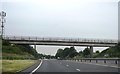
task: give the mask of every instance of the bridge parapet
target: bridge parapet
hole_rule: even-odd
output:
[[[107,44],[105,43],[110,44],[117,44],[118,42],[118,40],[102,39],[94,39],[80,38],[66,38],[54,37],[56,38],[50,37],[33,37],[19,36],[7,36],[3,38],[6,40],[25,40],[38,41],[53,41],[66,42],[74,42],[78,43],[76,42],[90,43],[100,43],[105,44],[103,43]]]

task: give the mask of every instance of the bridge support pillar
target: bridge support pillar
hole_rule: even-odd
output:
[[[90,57],[93,58],[93,46],[90,46]]]
[[[34,45],[34,49],[36,50],[36,45]]]

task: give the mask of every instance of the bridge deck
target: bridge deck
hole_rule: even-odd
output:
[[[50,38],[44,37],[29,37],[21,36],[23,37],[19,36],[8,36],[4,37],[5,40],[9,40],[11,43],[20,44],[30,44],[35,45],[33,44],[40,45],[60,45],[64,46],[62,45],[69,46],[100,46],[104,47],[109,46],[115,46],[118,42],[118,40],[114,40],[102,39],[92,39],[78,38],[54,38],[48,37]]]

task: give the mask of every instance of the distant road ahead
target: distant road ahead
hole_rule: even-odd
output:
[[[102,66],[98,65],[88,64],[77,62],[73,61],[75,62],[71,61],[59,60],[43,60],[42,64],[38,67],[40,68],[37,68],[35,72],[34,73],[34,74],[42,72],[118,72],[118,68],[110,67],[106,66]],[[27,69],[26,70],[26,71],[23,72],[29,71],[32,70],[31,72],[35,69],[32,69],[36,67],[33,66]]]

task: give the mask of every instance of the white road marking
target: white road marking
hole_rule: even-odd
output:
[[[34,69],[30,74],[32,74],[41,66],[43,61],[41,60],[40,64],[37,66],[38,67]]]
[[[65,65],[68,67],[70,65]]]
[[[75,69],[78,71],[80,71],[80,69]]]

